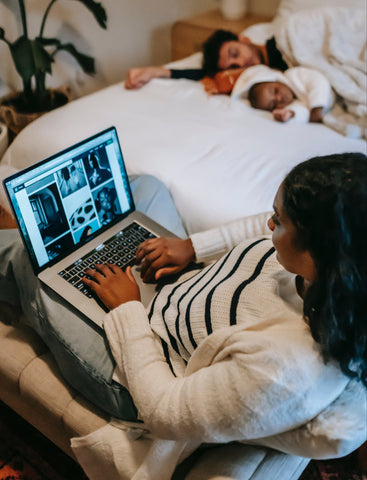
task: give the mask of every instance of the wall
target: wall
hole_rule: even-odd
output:
[[[73,58],[63,51],[57,54],[52,77],[48,77],[48,87],[68,83],[76,96],[83,95],[123,79],[130,67],[154,64],[163,64],[170,60],[170,28],[176,20],[218,7],[218,0],[100,0],[108,15],[108,30],[101,29],[91,14],[81,2],[59,0],[52,8],[46,25],[45,36],[57,37],[66,42],[72,41],[77,49],[95,57],[97,74],[91,77],[82,72]],[[21,84],[12,64],[8,47],[4,42],[0,42],[0,96],[12,90],[21,88]],[[7,37],[12,41],[21,33],[20,15],[18,9],[18,0],[0,0],[0,26],[6,30]],[[28,17],[29,36],[38,34],[41,18],[50,0],[25,0]],[[274,13],[278,0],[250,0],[250,10],[259,13]]]
[[[255,12],[258,14],[270,15],[274,15],[279,4],[280,0],[249,0],[249,9],[251,12]]]

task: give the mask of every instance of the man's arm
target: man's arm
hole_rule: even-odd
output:
[[[152,67],[134,68],[129,71],[125,81],[125,89],[139,89],[149,82],[151,80],[155,78],[159,78],[188,79],[198,81],[204,77],[203,69],[168,69],[164,67],[156,67]]]
[[[199,81],[203,79],[205,75],[203,69],[172,69],[170,70],[171,74],[171,78],[176,79],[187,79],[197,81]]]
[[[154,78],[170,78],[171,74],[170,70],[163,67],[145,67],[141,68],[134,68],[129,71],[125,81],[125,89],[139,89],[150,81]]]

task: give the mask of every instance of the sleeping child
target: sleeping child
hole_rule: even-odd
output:
[[[293,118],[298,122],[321,122],[324,114],[331,106],[333,102],[333,94],[329,82],[323,74],[315,70],[303,67],[295,67],[282,72],[270,68],[264,65],[259,65],[246,69],[237,80],[232,91],[232,97],[248,97],[250,104],[255,108],[271,111],[275,120],[285,122]]]
[[[282,72],[263,65],[257,65],[244,69],[237,69],[221,72],[211,79],[207,78],[203,80],[204,87],[208,93],[231,93],[232,98],[247,98],[254,108],[271,111],[275,120],[282,122],[286,122],[292,119],[298,123],[321,122],[325,112],[329,110],[334,100],[331,87],[325,76],[316,70],[303,67],[295,67]]]

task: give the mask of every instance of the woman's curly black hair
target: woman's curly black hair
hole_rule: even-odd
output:
[[[338,361],[344,373],[351,377],[358,377],[367,387],[367,157],[361,153],[346,153],[313,158],[298,165],[288,174],[283,183],[283,208],[297,229],[297,242],[300,247],[309,251],[315,263],[317,273],[317,277],[306,292],[304,300],[304,314],[308,319],[313,338],[320,345],[324,360],[333,359]]]

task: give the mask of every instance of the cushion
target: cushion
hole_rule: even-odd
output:
[[[264,445],[279,450],[283,452],[315,459],[322,459],[342,457],[351,453],[367,440],[367,398],[366,389],[362,383],[353,379],[348,382],[346,387],[334,401],[309,422],[299,428],[266,438],[256,440],[250,443]]]

